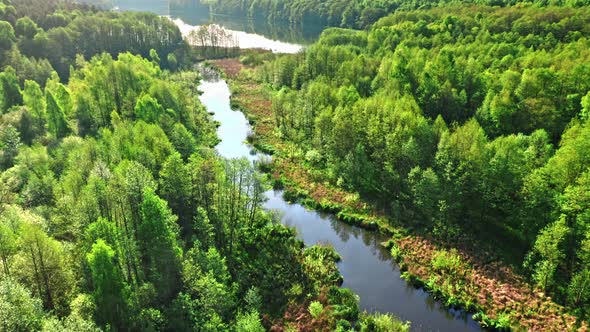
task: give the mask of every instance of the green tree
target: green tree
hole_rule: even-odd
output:
[[[566,220],[564,216],[541,231],[535,243],[532,251],[533,255],[538,255],[539,259],[534,265],[533,279],[538,286],[545,290],[554,285],[554,275],[559,265],[565,256],[562,248],[563,242],[570,230],[566,224]],[[529,255],[526,265],[531,264],[531,259]]]
[[[6,113],[11,107],[22,104],[23,100],[17,77],[16,72],[12,67],[7,67],[0,75],[0,113]]]
[[[54,97],[52,93],[46,89],[45,96],[46,94],[47,115],[47,119],[48,129],[51,134],[57,138],[63,138],[69,133],[69,129],[68,125],[63,109],[59,106]]]
[[[227,284],[230,278],[225,262],[216,250],[212,248],[206,253],[195,247],[187,252],[185,260],[183,261],[182,278],[185,289],[185,293],[184,301],[188,302],[191,307],[196,308],[190,313],[193,324],[207,331],[220,331],[227,328],[226,322],[235,304],[235,296],[231,287]]]
[[[2,53],[11,49],[16,40],[16,38],[14,30],[12,26],[9,22],[4,21],[0,21],[0,53]]]
[[[95,319],[100,326],[105,326],[109,325],[118,328],[125,328],[125,323],[124,318],[127,311],[127,305],[125,293],[125,285],[122,279],[121,274],[115,262],[115,252],[102,240],[98,240],[92,247],[91,251],[87,254],[86,259],[91,270],[92,278],[93,298],[96,305]]]
[[[258,311],[252,311],[248,313],[238,315],[236,323],[235,332],[264,332],[265,330],[261,322]]]
[[[21,252],[18,259],[15,263],[13,273],[31,287],[35,294],[43,300],[43,304],[46,309],[52,310],[61,315],[67,313],[72,294],[73,273],[69,264],[70,260],[63,244],[47,235],[38,225],[31,224],[25,219],[21,231],[20,246]],[[25,213],[22,218],[32,218]]]
[[[584,268],[577,272],[572,278],[568,287],[567,293],[568,295],[568,302],[572,307],[577,308],[584,310],[588,307],[588,301],[590,301],[590,271],[588,268]]]
[[[160,61],[160,57],[158,53],[155,49],[150,49],[149,54],[149,56],[153,63],[157,66],[159,66],[161,59]]]
[[[164,112],[163,107],[159,104],[158,100],[154,98],[147,94],[146,94],[139,98],[135,107],[135,113],[138,119],[143,120],[148,123],[158,123],[160,117]]]
[[[141,219],[138,229],[138,241],[140,249],[142,265],[148,281],[157,286],[158,298],[164,303],[172,298],[178,289],[180,274],[180,259],[182,256],[182,251],[177,238],[178,234],[176,222],[176,218],[169,209],[165,201],[160,198],[151,190],[146,190],[143,196],[143,200],[140,207],[141,215]]]
[[[0,169],[7,169],[13,166],[16,155],[17,156],[19,148],[21,144],[19,132],[11,125],[4,127],[0,127]]]
[[[31,39],[38,33],[39,29],[36,23],[28,17],[24,17],[20,18],[16,21],[15,30],[17,36],[22,36],[28,39]]]
[[[182,123],[176,123],[173,128],[169,136],[171,142],[174,146],[176,150],[180,153],[184,160],[187,161],[188,159],[195,151],[196,144],[194,136],[190,133]]]
[[[42,91],[38,83],[34,81],[26,80],[25,83],[25,87],[23,93],[23,98],[24,104],[32,114],[35,128],[39,132],[43,132],[46,119],[46,101]]]
[[[184,164],[182,158],[179,153],[172,153],[164,163],[160,172],[160,191],[161,195],[168,203],[173,213],[179,217],[179,222],[183,236],[190,236],[191,232],[191,225],[193,221],[193,213],[191,208],[190,191],[190,178],[188,170]]]
[[[30,292],[24,287],[10,278],[2,278],[0,281],[0,329],[4,331],[15,331],[19,332],[32,331],[37,331],[41,330],[42,322],[44,315],[40,299],[32,297]]]
[[[174,53],[169,53],[167,57],[167,61],[168,67],[169,68],[173,71],[176,71],[178,68],[178,62],[176,57]]]
[[[2,261],[3,268],[3,272],[6,277],[10,277],[10,261],[12,257],[17,251],[17,237],[13,229],[8,225],[1,221],[0,226],[0,257]]]
[[[590,90],[582,99],[581,103],[582,107],[581,114],[581,118],[586,121],[586,120],[590,119]]]

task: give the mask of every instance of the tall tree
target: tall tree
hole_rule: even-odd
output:
[[[539,259],[534,264],[534,268],[533,279],[538,286],[545,290],[554,285],[554,281],[555,272],[565,256],[562,246],[565,238],[570,230],[567,226],[565,217],[563,215],[561,218],[541,231],[535,243],[532,253],[538,255]],[[530,264],[530,260],[527,260],[527,264]]]
[[[141,261],[147,280],[157,286],[158,298],[164,303],[169,300],[178,289],[178,283],[180,276],[180,260],[182,256],[182,251],[178,241],[178,232],[176,222],[176,218],[169,209],[166,202],[160,198],[151,190],[146,190],[140,207],[141,215],[141,220],[138,229],[138,241],[141,252]]]
[[[92,247],[91,251],[87,254],[86,258],[92,274],[93,294],[93,298],[96,305],[95,319],[101,326],[105,326],[109,325],[116,328],[125,328],[125,316],[127,312],[127,305],[125,293],[125,285],[122,279],[120,271],[114,262],[115,257],[115,253],[112,248],[105,243],[103,239],[99,239]]]
[[[25,83],[25,87],[23,93],[23,98],[24,104],[32,114],[35,128],[38,132],[42,132],[44,128],[46,116],[46,101],[42,91],[38,83],[34,81],[26,80]]]
[[[191,225],[194,215],[190,200],[190,178],[188,170],[184,164],[180,153],[172,153],[165,162],[160,173],[160,191],[162,196],[168,203],[173,213],[179,217],[179,223],[184,236],[191,236]]]
[[[0,75],[0,113],[6,113],[11,107],[22,104],[23,100],[17,77],[16,72],[12,67],[7,67]]]
[[[68,125],[63,109],[59,106],[54,97],[52,93],[46,89],[45,93],[46,97],[47,113],[47,118],[48,128],[49,132],[57,138],[62,138],[66,136],[70,131]]]

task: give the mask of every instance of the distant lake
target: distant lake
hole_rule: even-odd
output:
[[[305,26],[296,26],[287,24],[269,23],[263,20],[254,18],[223,15],[217,14],[211,11],[209,5],[203,4],[198,0],[178,0],[171,2],[167,0],[112,0],[112,8],[121,11],[146,11],[169,17],[174,21],[184,33],[190,28],[212,23],[217,24],[236,34],[240,42],[240,48],[248,48],[259,47],[283,53],[293,53],[299,50],[301,46],[313,43],[325,27],[306,24]]]
[[[289,54],[297,53],[303,49],[303,46],[299,44],[289,43],[284,42],[267,38],[265,36],[253,33],[249,33],[242,31],[231,30],[224,27],[225,30],[237,40],[240,48],[245,49],[250,49],[257,48],[269,50],[275,53],[291,53]],[[184,37],[186,37],[192,31],[199,28],[199,26],[195,26],[185,23],[181,18],[172,18],[173,22],[178,26]]]

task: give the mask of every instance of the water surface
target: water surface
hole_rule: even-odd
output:
[[[292,54],[297,53],[303,49],[303,45],[284,42],[278,40],[274,40],[258,34],[241,31],[233,30],[226,28],[222,25],[223,29],[232,36],[237,39],[239,48],[244,49],[262,49],[269,50],[275,53],[281,53]],[[183,37],[187,37],[191,31],[199,29],[200,26],[194,26],[186,23],[180,18],[171,18],[175,24],[176,24],[183,35]]]
[[[193,30],[205,24],[216,24],[221,26],[238,40],[240,48],[246,49],[259,48],[268,50],[278,53],[297,53],[302,49],[302,45],[310,43],[316,40],[324,27],[318,26],[296,26],[281,24],[271,24],[260,19],[220,15],[211,12],[209,6],[200,2],[200,0],[192,0],[184,2],[171,2],[167,0],[111,0],[110,7],[119,11],[142,11],[151,12],[161,16],[169,17],[179,28],[185,37]]]

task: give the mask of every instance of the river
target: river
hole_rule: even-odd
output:
[[[350,226],[339,221],[332,215],[309,210],[299,204],[292,204],[285,201],[280,191],[267,191],[266,195],[268,200],[264,205],[265,209],[279,211],[282,223],[297,230],[298,237],[302,239],[307,246],[318,244],[330,244],[338,251],[343,260],[337,264],[344,279],[343,287],[348,287],[360,296],[360,305],[362,310],[392,313],[401,319],[411,321],[412,331],[476,331],[481,329],[471,316],[461,311],[450,310],[446,308],[424,291],[413,287],[400,277],[400,270],[388,251],[379,244],[387,239],[377,233]],[[138,10],[151,11],[170,18],[177,24],[182,32],[186,34],[199,25],[211,22],[218,24],[237,35],[241,48],[255,47],[268,49],[280,53],[294,53],[300,51],[304,44],[313,41],[319,34],[318,27],[295,28],[270,26],[262,22],[253,22],[243,18],[217,17],[208,12],[207,8],[192,0],[180,7],[171,6],[167,0],[113,0],[113,4],[120,10]],[[230,91],[227,83],[216,75],[206,75],[198,88],[204,93],[199,98],[209,111],[214,113],[214,119],[219,122],[218,135],[221,141],[217,148],[218,153],[225,158],[240,158],[245,157],[252,161],[259,157],[245,142],[251,128],[243,113],[231,110],[230,103]]]
[[[386,238],[374,232],[350,226],[339,221],[332,215],[309,210],[299,204],[292,204],[285,201],[282,196],[282,192],[272,190],[265,193],[268,199],[264,206],[268,210],[278,211],[283,224],[296,228],[298,236],[308,247],[319,243],[332,245],[343,258],[337,265],[344,279],[343,287],[348,287],[360,296],[360,305],[363,310],[392,313],[403,320],[410,320],[413,331],[471,331],[480,330],[478,324],[472,320],[471,316],[460,311],[448,310],[423,290],[414,288],[401,278],[399,269],[387,250],[380,245]],[[199,97],[210,113],[214,112],[214,119],[219,122],[218,135],[222,142],[217,147],[218,154],[226,158],[247,158],[252,161],[259,157],[245,142],[247,136],[251,129],[243,113],[230,109],[230,91],[227,83],[216,75],[206,75],[198,88],[204,93]]]

